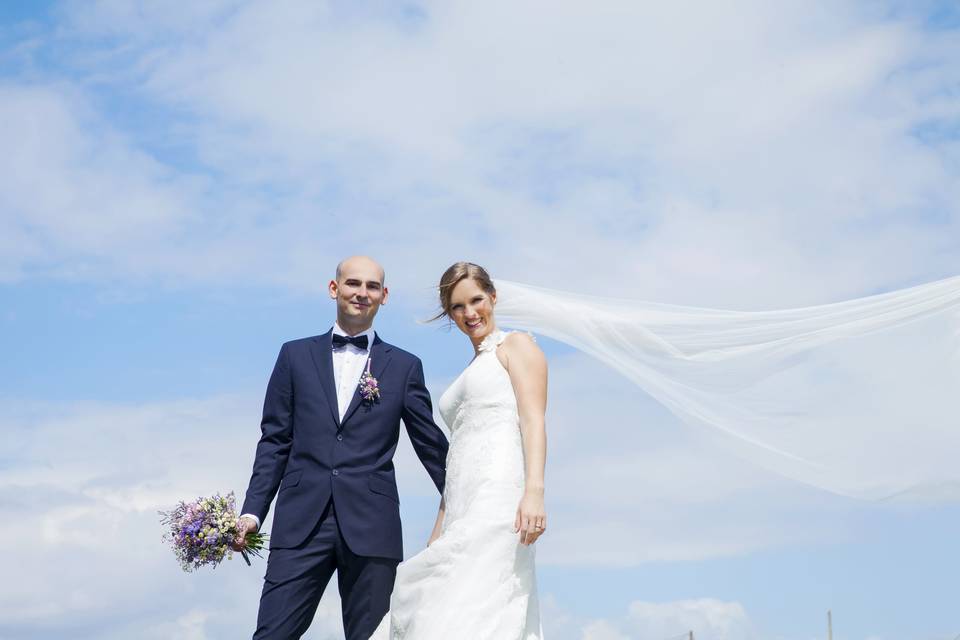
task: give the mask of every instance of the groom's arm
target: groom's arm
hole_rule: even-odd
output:
[[[293,405],[292,376],[289,358],[288,345],[284,344],[280,351],[266,390],[261,425],[262,434],[258,443],[251,477],[241,513],[256,518],[258,529],[260,524],[266,517],[281,480],[292,444],[293,434]]]
[[[448,447],[448,441],[442,430],[434,423],[431,399],[425,385],[422,362],[416,357],[415,362],[408,373],[402,418],[415,452],[431,477],[438,490],[442,494],[445,481],[445,466]]]

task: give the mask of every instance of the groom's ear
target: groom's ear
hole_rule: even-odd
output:
[[[328,289],[329,295],[332,300],[337,298],[338,285],[336,280],[331,280],[328,284]]]
[[[386,303],[388,298],[389,290],[386,286],[383,286],[382,291],[382,298],[380,304],[382,305]]]

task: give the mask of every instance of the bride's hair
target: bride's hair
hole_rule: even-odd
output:
[[[471,278],[488,294],[495,294],[496,290],[492,280],[484,268],[476,264],[468,262],[457,262],[452,265],[443,273],[438,286],[438,291],[441,310],[437,315],[430,319],[430,321],[441,319],[450,315],[451,298],[452,292],[456,285],[464,279]]]

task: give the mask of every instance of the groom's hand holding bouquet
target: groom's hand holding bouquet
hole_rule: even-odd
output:
[[[237,533],[231,545],[234,551],[241,552],[245,550],[247,546],[247,535],[257,533],[258,527],[257,523],[251,518],[247,516],[242,516],[237,520],[236,529]]]
[[[257,532],[257,525],[252,518],[245,516],[237,518],[233,492],[223,496],[219,494],[189,502],[182,501],[172,510],[159,512],[167,529],[163,537],[171,546],[184,571],[191,571],[202,566],[217,566],[226,558],[231,558],[233,550],[239,552],[249,566],[249,555],[261,557],[267,541],[268,535]]]

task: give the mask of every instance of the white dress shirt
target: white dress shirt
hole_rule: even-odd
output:
[[[362,349],[351,344],[333,350],[333,369],[335,386],[337,393],[337,398],[339,417],[341,422],[357,390],[361,376],[366,367],[369,354],[369,349],[376,335],[372,327],[356,336],[365,335],[368,340],[368,349]],[[336,322],[332,330],[335,335],[347,336],[347,334]]]
[[[375,333],[372,327],[367,330],[356,335],[367,335],[368,343],[367,349],[362,349],[352,344],[347,344],[342,347],[333,349],[332,358],[334,381],[337,399],[339,419],[342,421],[356,391],[362,374],[366,367],[370,349],[375,337]],[[335,322],[332,331],[335,335],[347,336],[348,334]],[[240,517],[249,517],[256,522],[258,532],[261,524],[258,516],[251,514],[244,514]]]

